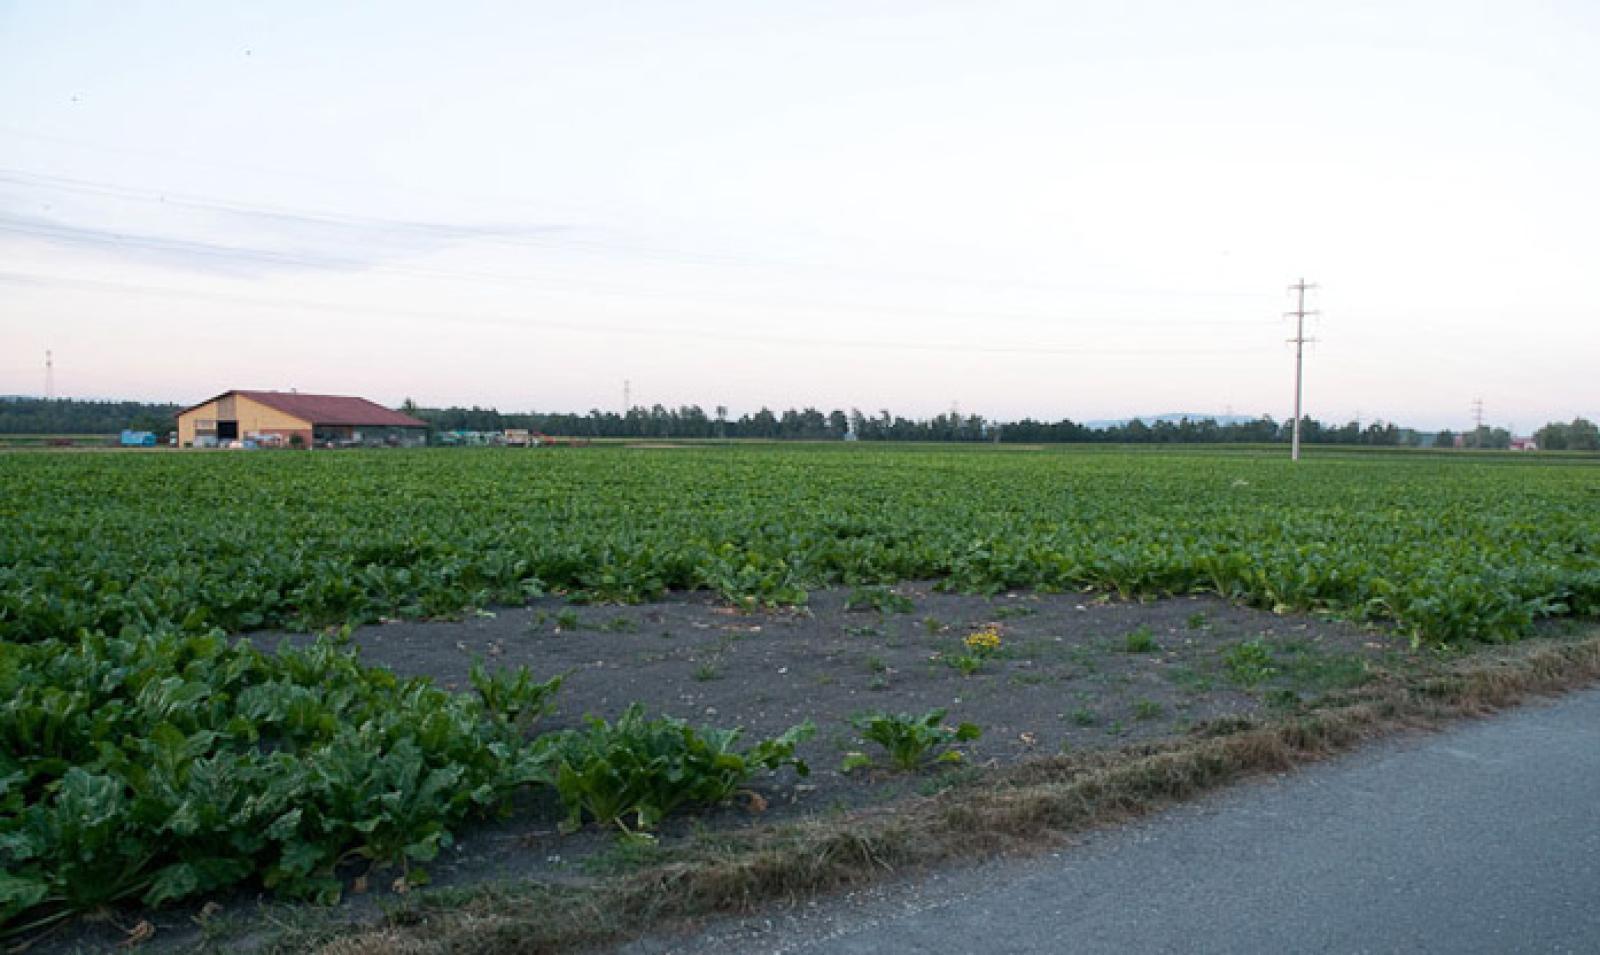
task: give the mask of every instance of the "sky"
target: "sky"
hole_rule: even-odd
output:
[[[57,395],[194,402],[229,388],[273,388],[539,411],[620,410],[626,389],[635,404],[844,408],[1080,420],[1172,412],[1291,416],[1294,364],[1291,282],[1309,280],[1304,408],[1316,418],[1464,428],[1479,398],[1488,422],[1527,433],[1547,421],[1600,415],[1600,177],[1600,3],[1575,2],[1062,2],[554,3],[98,2],[0,0],[0,394],[43,394],[48,348]]]

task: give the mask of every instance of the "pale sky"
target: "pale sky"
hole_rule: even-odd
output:
[[[231,387],[278,388],[522,410],[618,409],[626,378],[637,403],[880,409],[1085,419],[1176,411],[1290,415],[1293,359],[1287,285],[1301,276],[1318,283],[1305,373],[1308,414],[1460,429],[1480,396],[1489,421],[1527,432],[1548,420],[1600,413],[1600,2],[1245,2],[369,3],[88,2],[0,0],[0,394],[43,392],[45,349],[54,350],[58,395],[194,401]]]

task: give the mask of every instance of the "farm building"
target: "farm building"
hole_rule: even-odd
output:
[[[302,394],[294,392],[231,390],[177,413],[179,446],[185,447],[228,446],[235,441],[288,446],[415,445],[425,444],[427,423],[359,397]]]

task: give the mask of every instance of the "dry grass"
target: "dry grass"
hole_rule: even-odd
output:
[[[685,850],[676,860],[582,886],[537,884],[487,887],[472,892],[419,899],[378,925],[304,932],[278,940],[277,951],[317,950],[325,955],[365,955],[369,953],[554,952],[621,939],[649,928],[751,909],[757,905],[861,885],[890,873],[1003,853],[1035,851],[1058,843],[1066,835],[1148,813],[1250,776],[1283,771],[1348,750],[1369,739],[1493,712],[1520,701],[1600,681],[1600,634],[1576,641],[1536,641],[1408,675],[1393,675],[1361,690],[1327,697],[1309,710],[1268,721],[1241,721],[1201,728],[1187,738],[1090,755],[1039,759],[966,780],[938,794],[839,818],[745,831]]]

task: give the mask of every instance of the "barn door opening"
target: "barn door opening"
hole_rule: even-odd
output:
[[[226,421],[220,420],[216,423],[218,441],[236,440],[239,436],[239,429],[237,421]]]

